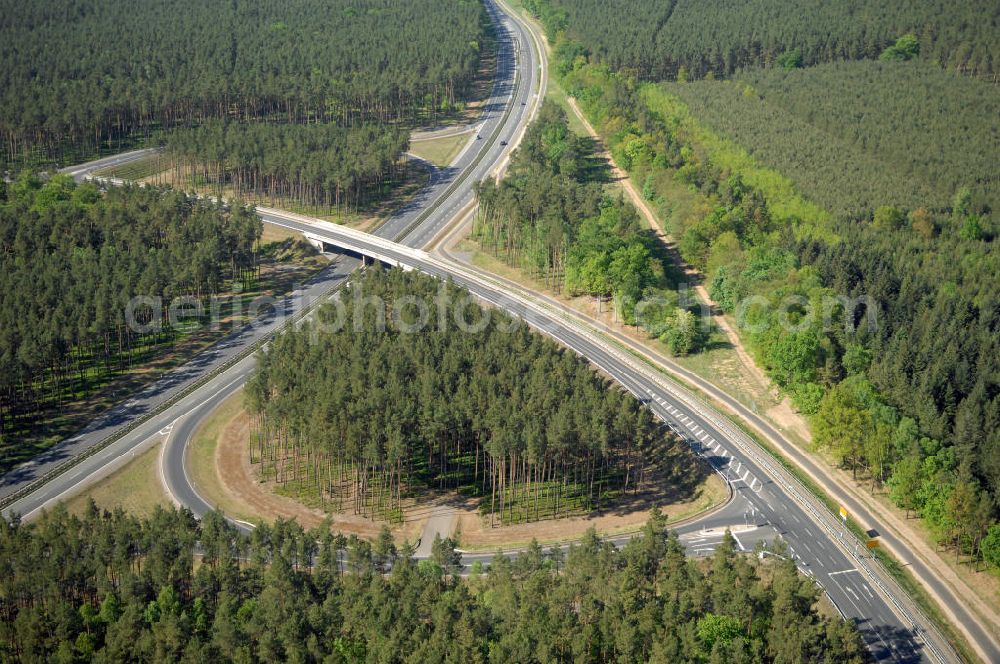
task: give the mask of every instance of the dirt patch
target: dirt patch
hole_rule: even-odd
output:
[[[248,414],[231,400],[217,410],[222,413],[217,431],[211,472],[195,473],[201,478],[199,489],[233,517],[253,522],[270,522],[278,518],[294,518],[306,528],[320,526],[329,515],[333,530],[366,538],[375,538],[384,523],[345,513],[330,513],[303,505],[293,498],[276,494],[274,481],[262,482],[255,466],[250,462],[248,445],[250,422]],[[476,501],[461,498],[452,494],[443,494],[404,505],[404,523],[391,527],[397,542],[408,541],[415,543],[420,539],[431,516],[444,517],[457,527],[462,547],[469,549],[517,548],[535,539],[547,543],[576,539],[592,526],[605,536],[638,531],[647,520],[653,501],[634,502],[623,509],[585,517],[573,517],[493,528],[479,514]],[[672,522],[690,518],[724,503],[727,496],[725,484],[713,473],[697,489],[690,499],[660,506]],[[209,420],[204,428],[214,426]],[[197,445],[205,445],[207,441],[201,440]]]
[[[795,410],[789,397],[784,397],[779,404],[767,410],[766,415],[770,420],[776,424],[784,431],[798,437],[799,441],[804,444],[812,441],[812,435],[804,417]]]
[[[250,462],[248,441],[251,421],[245,410],[240,408],[223,423],[215,448],[214,469],[216,488],[224,500],[223,507],[230,506],[239,511],[232,516],[253,521],[271,522],[279,518],[294,518],[305,528],[320,526],[329,515],[333,530],[370,539],[376,538],[384,523],[349,514],[329,513],[307,507],[293,499],[274,493],[274,482],[260,482],[256,468]],[[430,508],[406,510],[403,524],[391,527],[397,541],[416,542],[430,513]]]
[[[639,531],[649,518],[650,510],[656,503],[667,517],[669,525],[690,519],[725,503],[728,493],[723,481],[713,472],[703,483],[690,499],[665,504],[654,499],[630,506],[625,510],[612,510],[592,515],[571,517],[505,526],[491,527],[488,518],[480,515],[473,504],[456,505],[460,546],[464,550],[487,550],[499,548],[516,548],[527,545],[533,538],[543,544],[549,544],[578,539],[592,526],[601,536],[613,536]]]

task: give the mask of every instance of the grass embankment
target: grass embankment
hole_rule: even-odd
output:
[[[231,517],[252,523],[271,522],[278,518],[294,518],[306,528],[320,526],[329,515],[333,530],[368,538],[376,537],[384,523],[349,514],[327,513],[315,506],[297,500],[292,496],[288,485],[281,486],[273,482],[262,482],[255,467],[250,466],[248,455],[249,419],[244,408],[242,392],[238,392],[218,406],[201,424],[192,437],[188,452],[187,468],[195,488],[206,501]],[[405,505],[406,513],[400,523],[388,524],[397,542],[417,540],[432,510],[428,507],[412,502]]]
[[[66,506],[70,513],[83,514],[92,498],[100,509],[111,510],[118,507],[138,517],[149,517],[157,506],[168,507],[172,504],[162,485],[159,473],[159,460],[162,447],[161,441],[149,449],[137,455],[124,466],[80,493],[65,501]]]
[[[657,504],[667,518],[667,524],[672,525],[687,521],[718,508],[727,501],[729,493],[723,480],[717,474],[711,473],[707,477],[687,500],[658,500],[653,496],[647,495],[643,503],[628,510],[618,509],[613,506],[601,513],[511,525],[500,528],[490,528],[487,520],[477,514],[469,512],[461,514],[459,524],[461,535],[460,543],[463,550],[471,552],[496,551],[499,547],[508,550],[527,547],[533,540],[544,546],[556,545],[577,540],[592,526],[601,537],[608,538],[640,533],[648,518],[652,505]]]
[[[188,449],[187,469],[193,485],[205,501],[234,518],[255,522],[259,520],[259,516],[242,503],[234,499],[223,487],[218,460],[218,447],[223,431],[237,415],[243,411],[243,394],[241,390],[222,403],[195,431]]]
[[[423,140],[412,140],[410,146],[410,153],[435,165],[442,168],[449,166],[457,157],[469,141],[473,139],[474,134],[471,130],[458,134]]]
[[[976,662],[978,658],[965,638],[943,614],[937,603],[914,577],[911,572],[890,553],[879,547],[870,552],[873,558],[877,559],[910,597],[944,635],[965,661]],[[796,465],[787,459],[769,442],[763,438],[755,431],[738,419],[729,418],[732,423],[753,440],[773,459],[798,480],[813,495],[820,500],[829,512],[835,515],[839,513],[840,505],[832,498],[806,473]],[[845,525],[861,542],[869,540],[866,528],[854,520],[849,518]],[[687,389],[698,394],[720,412],[726,411],[726,406],[684,381],[677,381],[682,383]],[[645,358],[638,357],[643,361],[649,363]]]
[[[515,548],[536,539],[548,544],[578,539],[592,525],[605,537],[640,531],[653,504],[659,505],[673,524],[721,506],[729,496],[726,486],[716,474],[710,472],[694,489],[683,496],[673,496],[667,488],[659,493],[647,490],[627,502],[617,501],[610,503],[599,513],[538,521],[494,528],[476,508],[476,502],[451,492],[421,488],[412,499],[404,501],[402,520],[391,526],[398,541],[415,541],[436,504],[443,500],[455,506],[462,535],[462,547],[469,549]],[[255,467],[249,465],[247,455],[248,420],[243,407],[242,393],[238,393],[221,404],[201,425],[193,435],[187,458],[188,471],[196,488],[205,500],[232,517],[250,522],[271,521],[279,517],[293,517],[308,527],[320,523],[326,515],[317,501],[297,499],[292,482],[284,485],[261,481]],[[374,538],[383,522],[330,511],[334,529]]]
[[[288,198],[256,195],[248,191],[237,197],[235,190],[229,185],[219,186],[207,183],[187,172],[182,172],[179,178],[169,157],[159,154],[98,171],[96,175],[159,185],[169,185],[202,195],[233,199],[239,198],[245,202],[279,209],[367,231],[380,220],[405,204],[424,187],[430,177],[426,169],[415,163],[407,164],[398,180],[386,183],[383,194],[369,204],[358,209],[305,205]]]

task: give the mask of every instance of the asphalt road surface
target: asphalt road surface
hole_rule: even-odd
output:
[[[876,587],[884,580],[868,571],[865,552],[852,552],[853,540],[817,512],[816,500],[802,493],[775,461],[762,457],[728,421],[706,406],[578,328],[460,270],[405,248],[426,246],[473,198],[472,184],[486,176],[503,158],[535,107],[541,62],[526,29],[490,3],[500,37],[497,79],[482,116],[477,138],[451,167],[437,171],[429,186],[375,232],[379,239],[400,239],[400,250],[395,253],[375,238],[367,245],[352,239],[348,246],[358,252],[387,258],[442,278],[449,277],[482,300],[514,314],[593,362],[643,401],[669,426],[679,433],[730,483],[734,497],[723,509],[679,529],[693,554],[711,551],[725,528],[734,528],[739,546],[749,550],[756,541],[781,535],[800,568],[822,585],[844,616],[855,621],[873,654],[881,661],[937,661],[925,644],[928,637],[947,662],[954,657],[937,637],[912,624],[908,604]],[[4,511],[29,516],[76,488],[81,481],[99,477],[160,433],[167,434],[163,466],[164,482],[175,499],[199,515],[211,508],[190,485],[185,470],[185,444],[199,422],[223,400],[240,389],[253,368],[253,357],[237,358],[286,323],[286,318],[329,296],[360,265],[359,259],[343,255],[318,277],[278,304],[273,313],[234,333],[213,348],[98,419],[84,431],[0,479],[0,500],[22,490],[72,457],[83,454],[115,432],[134,427],[110,445],[8,505]],[[96,170],[142,157],[144,150],[64,170],[78,178]],[[314,225],[281,215],[262,213],[264,220],[317,236],[325,233]],[[468,554],[463,561],[488,560],[489,554]],[[330,244],[344,246],[343,236],[329,235]]]

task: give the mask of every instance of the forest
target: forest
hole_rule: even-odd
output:
[[[68,176],[52,176],[45,181],[25,173],[12,183],[0,182],[0,439],[3,451],[0,469],[6,470],[38,452],[21,439],[62,406],[92,392],[127,369],[170,347],[180,335],[165,315],[159,328],[141,331],[157,312],[145,306],[134,309],[139,329],[126,323],[127,304],[136,296],[161,297],[164,309],[172,296],[208,297],[229,283],[251,284],[258,272],[257,246],[262,224],[252,210],[237,204],[227,207],[166,189],[131,187],[100,190],[90,183],[78,185]]]
[[[996,208],[996,128],[988,124],[997,106],[996,90],[988,84],[933,70],[917,62],[841,63],[790,71],[745,71],[732,82],[641,83],[630,70],[614,71],[605,62],[588,60],[585,47],[559,31],[554,45],[555,71],[606,140],[615,159],[637,181],[657,208],[683,259],[703,272],[712,298],[738,321],[742,337],[759,363],[811,421],[815,446],[925,521],[935,541],[971,564],[1000,566],[1000,558],[987,552],[1000,533],[997,523],[1000,488],[1000,296]],[[845,177],[866,181],[836,189]]]
[[[996,82],[1000,72],[1000,6],[990,0],[969,0],[958,5],[944,0],[909,0],[887,3],[874,0],[846,0],[839,2],[817,2],[810,0],[753,0],[734,4],[725,0],[639,0],[626,3],[601,0],[525,0],[524,5],[542,18],[551,42],[560,31],[579,43],[594,60],[647,81],[729,76],[742,69],[764,66],[801,66],[841,60],[877,59],[902,36],[911,35],[920,57],[942,67]],[[899,57],[899,50],[889,50],[891,56]]]
[[[708,470],[635,399],[595,372],[585,361],[499,311],[481,309],[462,288],[413,272],[368,270],[342,292],[340,307],[329,306],[320,312],[318,321],[280,336],[259,359],[259,367],[244,390],[251,419],[250,456],[264,480],[275,481],[284,493],[315,498],[327,509],[391,520],[400,519],[404,500],[423,491],[444,489],[479,498],[482,513],[494,524],[507,524],[591,512],[638,493],[691,495]]]
[[[1000,205],[996,154],[1000,153],[1000,129],[994,119],[1000,115],[1000,87],[953,74],[927,64],[867,61],[836,63],[788,71],[778,68],[744,72],[730,82],[708,81],[664,84],[663,92],[682,101],[690,117],[743,148],[760,163],[790,176],[797,191],[835,216],[858,219],[870,218],[877,207],[887,205],[909,210],[924,207],[935,213],[947,212],[957,191],[969,188],[971,210],[995,215]]]
[[[400,184],[409,126],[432,125],[463,110],[493,49],[492,25],[479,0],[333,0],[239,0],[209,4],[196,0],[141,1],[124,5],[114,0],[84,0],[68,8],[54,0],[45,0],[4,10],[7,19],[0,26],[0,55],[5,63],[0,75],[0,169],[41,168],[81,161],[133,147],[166,144],[177,185],[239,196],[248,194],[342,212],[382,199],[394,184]]]
[[[292,520],[263,525],[244,538],[216,512],[197,522],[188,512],[158,509],[148,520],[91,509],[78,518],[59,508],[31,524],[0,520],[0,657],[6,661],[35,662],[140,661],[302,662],[441,662],[457,663],[654,661],[860,664],[868,659],[854,624],[817,613],[818,588],[787,559],[768,555],[763,561],[735,553],[735,541],[728,536],[708,559],[687,558],[677,535],[664,529],[664,516],[654,511],[641,536],[618,549],[589,532],[578,545],[545,551],[535,543],[513,560],[497,554],[488,567],[475,564],[460,577],[452,544],[443,541],[431,559],[416,561],[409,545],[396,546],[386,530],[374,543],[333,534],[328,527],[306,531]]]
[[[545,102],[515,154],[505,177],[499,184],[489,179],[478,184],[476,191],[479,207],[471,235],[486,251],[537,278],[557,293],[610,298],[620,319],[628,325],[642,325],[651,336],[661,338],[675,355],[695,352],[707,336],[694,314],[678,302],[677,286],[662,260],[657,240],[641,226],[639,215],[631,204],[606,192],[590,141],[574,134],[569,128],[565,112],[553,102]]]
[[[342,127],[335,124],[275,125],[212,120],[193,128],[174,130],[167,139],[166,152],[171,164],[175,181],[182,181],[186,173],[221,196],[228,185],[238,198],[252,193],[270,199],[294,200],[303,205],[332,209],[355,208],[384,196],[386,187],[402,174],[405,164],[399,157],[408,147],[408,132],[400,127],[383,127],[372,124]]]
[[[473,0],[413,0],[403,3],[384,0],[264,0],[206,3],[196,0],[142,1],[125,4],[111,0],[85,0],[67,8],[63,2],[47,0],[5,7],[0,39],[0,125],[6,162],[51,160],[63,164],[105,148],[116,150],[158,129],[196,126],[209,119],[276,124],[334,123],[343,127],[370,121],[382,125],[435,115],[465,100],[480,66],[480,49],[489,22],[482,4]]]

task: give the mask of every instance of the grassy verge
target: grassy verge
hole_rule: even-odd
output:
[[[746,384],[746,376],[738,378],[742,363],[732,346],[725,342],[720,333],[715,332],[715,347],[710,339],[709,352],[674,360],[703,379],[720,385],[746,406],[759,413],[775,403],[774,398],[765,391],[752,389]],[[977,661],[963,635],[957,632],[925,590],[908,571],[885,551],[876,550],[875,554],[902,587],[966,660]],[[544,285],[526,276],[519,270],[510,266],[480,250],[476,243],[466,239],[457,249],[470,255],[470,262],[475,266],[515,282],[532,290],[552,294]],[[761,445],[770,455],[797,478],[836,515],[839,507],[820,487],[735,418],[734,423]],[[619,331],[629,335],[657,354],[669,356],[662,344],[654,339],[637,338],[619,325]],[[671,377],[691,391],[700,394],[721,412],[726,408],[687,382]],[[855,522],[851,529],[863,540],[867,536]],[[565,303],[586,314],[594,314],[572,302]],[[640,355],[633,353],[638,358],[654,367],[657,372],[662,371]]]
[[[202,423],[193,434],[188,448],[187,467],[193,485],[204,500],[214,507],[221,510],[231,517],[253,522],[259,519],[253,514],[243,504],[232,498],[222,485],[217,457],[218,444],[224,429],[243,409],[243,394],[241,390],[222,403]]]
[[[162,186],[171,186],[201,195],[219,197],[229,200],[240,199],[247,203],[276,208],[303,215],[366,230],[405,204],[425,186],[429,178],[426,169],[416,163],[406,163],[395,180],[387,180],[380,191],[369,203],[356,209],[352,208],[318,205],[306,205],[285,197],[272,197],[245,192],[239,197],[229,184],[218,185],[206,182],[189,171],[181,170],[178,174],[169,158],[161,155],[156,155],[132,162],[103,169],[98,175]]]
[[[710,338],[703,351],[687,356],[671,358],[677,363],[708,381],[721,386],[754,412],[763,413],[777,405],[778,400],[747,371],[735,349],[720,330],[713,327]],[[703,194],[661,172],[657,174],[654,191],[666,192],[670,202],[661,197],[651,204],[660,220],[667,220],[669,224],[660,224],[665,229],[671,229],[674,219],[681,219],[704,213],[709,207],[709,201]],[[570,103],[568,94],[555,75],[550,75],[545,93],[547,98],[561,107],[566,113],[571,130],[583,137],[590,137],[590,133]],[[473,264],[534,289],[549,292],[546,288],[498,260],[467,245],[466,249],[473,250],[472,260]],[[657,340],[630,334],[654,352],[669,355],[665,346]],[[509,4],[524,15],[527,20],[537,23],[524,8],[521,0],[507,0]],[[621,181],[607,183],[607,191],[616,194],[622,192],[624,186]],[[640,215],[643,225],[650,230],[654,230],[644,215]],[[672,257],[658,255],[657,259],[673,261]],[[548,44],[544,43],[545,50],[550,51]],[[621,330],[628,335],[630,330]]]
[[[84,513],[91,498],[100,509],[110,510],[119,507],[138,517],[149,517],[157,506],[169,507],[172,503],[163,488],[159,475],[159,457],[162,446],[162,441],[138,455],[124,466],[79,494],[75,495],[65,502],[67,509],[72,513],[79,515]]]
[[[107,167],[94,172],[94,176],[138,181],[153,177],[169,168],[169,162],[162,154],[158,153],[131,162]]]
[[[409,152],[439,167],[448,167],[472,138],[472,131],[460,134],[427,140],[411,141]]]
[[[131,367],[116,375],[108,375],[99,384],[96,377],[91,377],[87,390],[60,404],[51,404],[37,421],[4,437],[0,443],[0,472],[4,472],[44,452],[62,440],[72,435],[119,402],[128,398],[206,350],[231,331],[248,322],[251,311],[250,302],[262,295],[279,296],[289,292],[327,263],[304,244],[288,239],[273,242],[262,242],[261,251],[262,262],[261,275],[253,290],[221,292],[217,298],[218,330],[208,324],[208,315],[175,332],[170,337],[138,350]]]
[[[703,379],[719,387],[757,415],[765,415],[768,410],[779,403],[774,393],[763,386],[746,370],[740,357],[724,333],[714,325],[704,349],[699,352],[690,355],[671,358],[674,362]]]

